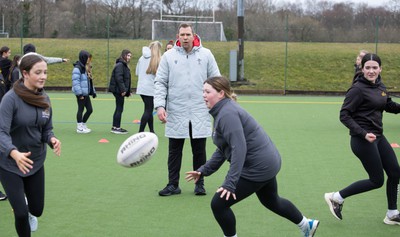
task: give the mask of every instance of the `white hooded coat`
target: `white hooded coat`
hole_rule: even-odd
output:
[[[180,45],[179,40],[172,49],[165,52],[161,59],[157,72],[155,80],[155,87],[154,104],[155,108],[162,107],[166,108],[167,116],[167,121],[165,129],[165,136],[171,138],[189,138],[189,121],[192,125],[192,138],[205,138],[211,136],[211,119],[207,108],[203,98],[203,83],[207,78],[215,76],[220,76],[220,72],[214,56],[209,49],[202,47],[199,36],[195,36],[192,50],[188,53]]]
[[[146,72],[150,63],[151,55],[151,51],[149,47],[146,46],[142,48],[142,56],[140,57],[136,66],[136,74],[138,77],[138,81],[137,85],[136,94],[150,96],[154,96],[154,89],[155,91],[154,83],[155,75],[151,74],[147,74]]]

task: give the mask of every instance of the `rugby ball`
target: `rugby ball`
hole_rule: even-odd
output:
[[[118,151],[117,156],[117,163],[125,167],[137,167],[147,162],[155,153],[157,149],[158,145],[158,137],[154,133],[146,132],[141,132],[133,135],[126,139],[121,145]]]

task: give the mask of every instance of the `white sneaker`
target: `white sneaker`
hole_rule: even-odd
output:
[[[88,129],[84,123],[78,123],[77,126],[77,130],[76,128],[77,133],[86,134],[86,133],[90,133],[91,131],[92,130]]]
[[[400,214],[398,214],[392,217],[388,217],[386,214],[384,219],[383,221],[385,224],[390,225],[400,225]]]
[[[37,217],[34,216],[30,213],[28,213],[29,217],[29,221],[31,232],[35,232],[38,228],[38,222]]]
[[[307,228],[306,230],[302,230],[301,233],[302,231],[302,236],[307,237],[313,237],[318,227],[319,223],[319,221],[317,220],[312,219],[308,219]]]
[[[89,129],[85,123],[82,123],[82,126],[84,130],[88,133],[92,132],[91,131],[91,129]]]

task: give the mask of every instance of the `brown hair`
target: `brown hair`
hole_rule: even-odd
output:
[[[188,23],[181,23],[178,28],[178,35],[181,28],[186,28],[190,27],[193,35],[195,34],[194,30],[192,25]]]
[[[122,59],[126,62],[127,62],[127,56],[128,54],[132,54],[130,50],[126,49],[125,49],[123,50],[122,51],[120,57]]]
[[[2,46],[4,47],[1,47],[0,52],[0,57],[1,57],[3,53],[7,53],[10,49],[10,48],[6,46]]]
[[[7,78],[10,83],[12,78],[12,73],[14,69],[14,68],[18,67],[18,61],[20,60],[21,56],[17,54],[15,56],[14,54],[13,60],[11,64],[11,66],[9,72],[10,72],[8,78]]]
[[[46,109],[51,106],[47,96],[46,95],[43,90],[38,91],[34,91],[27,88],[24,84],[24,79],[23,77],[17,81],[13,87],[15,92],[25,103],[38,107]],[[34,65],[40,62],[46,62],[41,55],[37,54],[30,54],[22,57],[19,67],[22,75],[24,71],[29,73]]]
[[[236,101],[237,95],[231,91],[230,83],[228,79],[222,76],[217,76],[215,77],[211,77],[205,80],[204,84],[206,83],[212,86],[217,92],[224,91],[224,94],[226,98],[229,98]]]
[[[169,40],[165,47],[165,51],[168,51],[168,47],[170,44],[173,48],[174,44],[174,41],[173,40]]]
[[[150,43],[149,47],[151,51],[151,57],[149,65],[146,71],[147,74],[151,74],[155,75],[157,71],[161,58],[161,44],[159,41],[155,41]]]

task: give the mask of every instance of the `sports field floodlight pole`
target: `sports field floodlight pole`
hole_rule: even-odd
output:
[[[238,55],[238,59],[237,63],[238,67],[237,66],[238,71],[237,76],[238,74],[238,81],[244,81],[244,37],[244,5],[243,0],[237,0],[237,5],[238,25],[238,49],[239,47]]]

